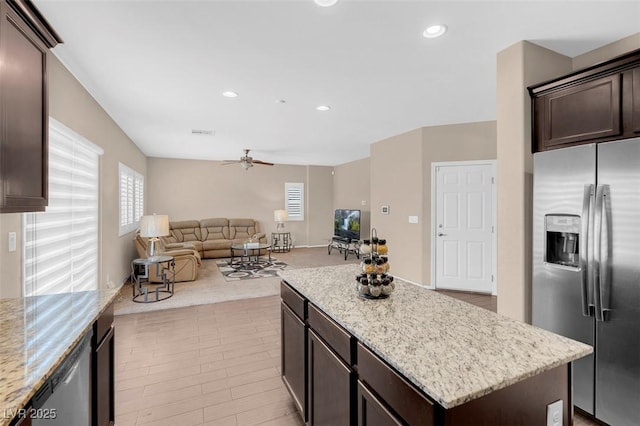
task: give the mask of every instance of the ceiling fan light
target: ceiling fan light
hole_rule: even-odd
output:
[[[241,165],[245,171],[246,171],[253,166],[253,164],[247,161],[243,161],[242,160]]]

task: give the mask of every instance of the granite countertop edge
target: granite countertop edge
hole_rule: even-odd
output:
[[[54,361],[50,362],[46,371],[38,380],[34,381],[26,386],[12,388],[5,390],[7,386],[3,384],[3,388],[0,392],[0,409],[4,411],[0,418],[0,426],[8,425],[14,420],[9,414],[15,414],[20,409],[25,408],[38,389],[47,381],[73,349],[91,329],[94,323],[106,310],[109,306],[117,297],[120,289],[107,289],[105,290],[94,290],[89,292],[94,293],[107,295],[106,299],[100,298],[100,307],[92,317],[73,338],[61,355],[57,357]],[[19,301],[23,299],[3,299],[5,302],[11,300]],[[71,300],[74,293],[66,293]],[[13,371],[8,371],[9,375],[13,374]],[[41,297],[47,296],[34,296],[34,298]],[[8,380],[10,385],[11,380]]]
[[[342,312],[335,312],[327,308],[321,299],[305,291],[305,285],[318,284],[314,279],[322,270],[330,271],[326,268],[335,268],[341,271],[348,271],[349,277],[353,282],[349,291],[353,294],[353,298],[358,299],[355,290],[355,275],[356,269],[352,266],[345,265],[336,267],[330,267],[308,268],[309,278],[300,279],[296,283],[296,278],[306,275],[304,269],[279,272],[280,277],[316,306],[323,310],[327,315],[380,357],[430,398],[445,408],[449,409],[489,394],[493,392],[580,358],[592,352],[593,348],[587,345],[551,333],[493,312],[486,311],[498,320],[507,324],[514,324],[518,327],[522,327],[522,323],[533,331],[541,331],[547,335],[551,335],[571,345],[573,349],[568,354],[560,354],[550,362],[535,362],[535,368],[519,368],[507,377],[483,386],[477,386],[472,389],[466,389],[460,393],[444,396],[437,390],[398,363],[389,354],[386,348],[368,338],[341,317]],[[417,291],[432,292],[425,288],[396,278],[397,285],[413,287]],[[483,309],[458,300],[450,298],[457,306],[466,305],[465,309],[474,310],[481,310]],[[379,301],[368,301],[374,303],[385,303],[386,299]],[[437,293],[438,297],[449,297]],[[391,298],[395,297],[392,293]]]

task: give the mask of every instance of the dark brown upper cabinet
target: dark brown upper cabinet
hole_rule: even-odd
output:
[[[537,152],[589,143],[594,143],[636,137],[640,131],[640,49],[605,62],[550,81],[528,87],[532,100],[532,151]]]
[[[632,118],[631,126],[634,133],[640,133],[640,67],[638,67],[629,72],[631,74],[632,96],[632,114],[631,112]]]
[[[62,41],[30,1],[19,0],[9,1],[0,0],[0,61],[3,65],[0,69],[0,213],[13,212],[44,211],[47,204],[48,192],[48,108],[46,68],[47,50]]]

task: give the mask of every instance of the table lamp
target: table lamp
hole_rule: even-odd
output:
[[[160,255],[158,251],[157,242],[159,241],[159,237],[169,235],[169,224],[168,215],[158,215],[155,214],[151,215],[142,216],[140,220],[140,236],[149,238],[148,253],[147,252],[149,258],[154,258]]]
[[[284,229],[284,221],[286,221],[288,216],[286,210],[275,210],[274,213],[274,219],[277,223],[277,231],[281,233]]]

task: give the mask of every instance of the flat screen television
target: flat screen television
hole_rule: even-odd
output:
[[[360,228],[361,212],[360,210],[342,209],[336,209],[334,213],[334,236],[355,240],[360,240]]]

